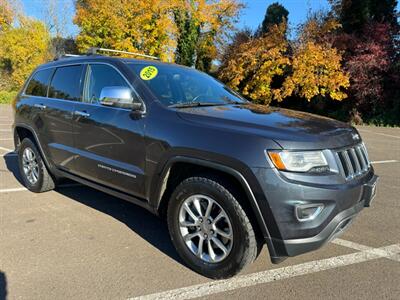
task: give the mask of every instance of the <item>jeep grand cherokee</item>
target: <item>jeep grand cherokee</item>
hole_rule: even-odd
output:
[[[364,207],[369,205],[375,194],[377,178],[370,163],[365,146],[355,128],[334,120],[304,113],[252,104],[220,82],[205,74],[190,68],[151,60],[118,58],[94,54],[62,59],[39,66],[30,77],[16,99],[14,134],[20,169],[26,187],[33,192],[44,192],[53,189],[61,178],[68,178],[137,204],[166,219],[173,244],[185,263],[199,273],[212,278],[226,278],[236,274],[257,257],[263,244],[267,245],[272,262],[277,263],[288,257],[315,250],[341,233]]]

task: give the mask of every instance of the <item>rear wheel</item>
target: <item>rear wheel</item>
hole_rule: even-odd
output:
[[[257,244],[255,234],[251,224],[245,212],[239,203],[226,187],[221,184],[216,180],[205,177],[193,177],[183,181],[175,190],[170,200],[168,210],[168,225],[172,240],[179,254],[188,266],[195,271],[210,278],[227,278],[235,275],[256,258],[257,254]]]
[[[44,163],[40,154],[37,149],[36,145],[28,138],[25,138],[21,143],[19,149],[18,156],[19,170],[25,185],[29,190],[38,193],[48,191],[54,189],[55,184]]]

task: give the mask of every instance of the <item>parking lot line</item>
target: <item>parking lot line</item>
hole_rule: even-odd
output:
[[[383,160],[381,161],[373,161],[370,163],[374,164],[378,164],[391,163],[395,163],[400,161],[396,160]]]
[[[6,151],[13,152],[14,150],[3,147],[0,146],[0,150]]]
[[[390,251],[386,251],[367,246],[350,241],[337,238],[338,239],[333,240],[332,243],[345,247],[360,251],[370,251],[382,256],[383,257],[400,262],[399,257],[398,259],[397,253],[394,253]]]
[[[0,189],[0,193],[9,193],[14,192],[27,191],[27,188],[23,187],[19,187],[21,188],[14,188],[4,189]]]
[[[14,140],[12,138],[0,138],[0,141],[7,141]]]
[[[370,133],[383,136],[395,138],[400,139],[400,136],[397,136],[383,133],[375,132],[368,130],[361,129],[357,129],[358,131],[363,132]]]
[[[366,250],[354,253],[320,260],[312,261],[296,265],[239,276],[226,280],[213,281],[202,284],[181,288],[153,294],[131,298],[129,300],[136,300],[140,299],[144,300],[155,299],[189,299],[198,298],[243,288],[285,279],[298,276],[314,273],[322,271],[374,260],[380,258],[395,255],[400,253],[400,243],[380,248],[372,248],[377,251]]]

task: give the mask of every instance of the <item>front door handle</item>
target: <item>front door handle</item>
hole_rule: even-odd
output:
[[[46,109],[46,106],[42,104],[34,104],[34,107],[37,108],[38,108],[42,110]]]
[[[85,118],[90,117],[90,114],[86,112],[82,111],[75,111],[74,114]]]

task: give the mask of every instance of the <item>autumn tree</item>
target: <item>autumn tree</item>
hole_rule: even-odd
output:
[[[175,45],[175,41],[172,37],[175,33],[175,27],[172,19],[170,16],[171,2],[174,6],[174,2],[163,0],[142,0],[138,1],[122,0],[77,0],[76,5],[76,14],[74,21],[80,28],[80,32],[76,39],[79,50],[83,52],[92,47],[102,47],[135,52],[140,52],[152,55],[159,56],[165,60],[173,56],[172,50]]]
[[[50,35],[44,23],[36,20],[20,16],[17,27],[12,27],[5,31],[0,33],[0,67],[4,72],[8,73],[12,81],[14,88],[19,88],[24,82],[35,67],[49,59],[49,47]]]
[[[209,68],[209,62],[215,59],[218,54],[218,47],[232,28],[239,11],[242,6],[235,0],[210,1],[206,0],[143,0],[136,1],[122,0],[77,0],[76,5],[76,15],[74,21],[80,28],[80,32],[77,38],[77,43],[80,50],[84,51],[91,47],[103,47],[136,52],[144,52],[151,55],[159,56],[163,59],[174,60],[175,55],[178,62],[188,65],[195,65],[206,72]]]
[[[400,102],[400,96],[398,92],[400,81],[398,74],[399,56],[399,24],[397,18],[398,13],[396,9],[397,5],[397,0],[368,0],[364,1],[348,0],[331,0],[334,14],[343,25],[343,30],[336,35],[334,45],[342,51],[344,59],[343,64],[345,69],[351,77],[348,93],[351,99],[352,115],[357,115],[357,119],[368,120],[379,114],[384,115],[391,111],[391,115],[398,115],[399,105],[396,112],[396,102]],[[359,10],[355,10],[356,5],[363,8]]]
[[[249,28],[245,28],[243,29],[238,31],[234,34],[232,39],[230,43],[225,46],[223,53],[221,56],[220,63],[221,63],[220,68],[222,70],[226,68],[227,64],[231,61],[233,57],[239,50],[239,48],[242,44],[247,43],[253,38],[253,33],[251,29]]]
[[[174,20],[178,30],[176,38],[177,40],[177,46],[175,54],[177,63],[181,63],[189,66],[193,66],[203,71],[209,72],[211,68],[212,62],[222,54],[220,50],[225,46],[227,39],[232,31],[240,10],[243,6],[239,1],[235,0],[208,1],[206,0],[178,0],[177,5],[174,10]]]
[[[347,96],[343,89],[349,88],[349,76],[343,72],[341,64],[341,56],[335,48],[309,41],[300,45],[295,51],[292,62],[292,74],[286,78],[283,87],[283,96],[285,97],[294,94],[306,99],[309,101],[317,96],[328,97],[339,101],[345,99]]]
[[[299,34],[298,41],[293,48],[292,69],[290,76],[287,77],[283,85],[283,95],[286,97],[294,94],[308,100],[309,101],[315,97],[328,97],[334,100],[344,100],[347,96],[344,90],[349,87],[349,76],[342,70],[342,58],[341,54],[332,44],[331,32],[339,28],[340,24],[330,17],[319,14],[315,14],[310,16],[306,23],[301,26]]]
[[[273,83],[277,78],[283,76],[290,65],[290,60],[287,55],[288,43],[285,36],[286,28],[286,22],[272,26],[269,34],[262,37],[250,39],[248,42],[243,43],[238,47],[236,52],[231,55],[231,59],[222,67],[219,73],[219,78],[235,90],[240,92],[257,103],[269,104],[274,99],[278,101],[282,100],[282,91],[280,87],[274,87]]]
[[[12,22],[14,18],[14,12],[9,1],[7,0],[0,0],[0,32],[5,30],[10,27]]]

